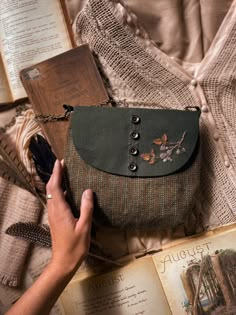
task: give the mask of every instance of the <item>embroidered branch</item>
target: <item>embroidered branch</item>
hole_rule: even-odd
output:
[[[163,163],[164,162],[172,162],[173,160],[173,155],[176,154],[178,155],[183,153],[187,151],[186,150],[182,145],[183,142],[186,134],[186,130],[182,136],[180,140],[176,142],[168,142],[168,138],[167,134],[163,134],[161,138],[156,138],[158,139],[153,140],[153,144],[159,146],[159,150],[162,152],[158,155],[156,151],[153,149],[151,149],[150,153],[144,153],[139,156],[143,159],[143,160],[148,162],[151,166],[152,165],[156,163],[158,159],[161,159]]]

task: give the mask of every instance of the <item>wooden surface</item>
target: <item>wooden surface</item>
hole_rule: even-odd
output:
[[[21,79],[36,114],[53,115],[62,115],[65,111],[62,104],[68,104],[73,106],[80,105],[92,105],[101,103],[107,101],[108,97],[101,78],[96,66],[91,52],[88,45],[83,45],[21,71]],[[45,135],[48,139],[58,159],[64,158],[64,149],[69,121],[58,121],[56,122],[49,122],[42,125]]]

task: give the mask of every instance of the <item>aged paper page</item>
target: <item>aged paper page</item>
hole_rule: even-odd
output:
[[[18,1],[14,0],[0,0],[0,27],[1,49],[5,67],[12,94],[15,100],[27,96],[21,84],[19,76],[19,71],[26,67],[30,66],[68,50],[72,47],[59,0],[31,0],[33,1],[25,0]]]
[[[6,75],[3,64],[1,56],[1,52],[0,55],[0,103],[5,103],[12,102],[12,99],[10,91],[8,84]]]
[[[156,271],[151,257],[136,261],[125,267],[120,268],[116,271],[86,279],[80,282],[76,281],[72,281],[70,285],[64,291],[60,299],[64,311],[64,315],[72,315],[76,314],[85,315],[145,315],[153,315],[160,314],[171,315],[171,313]]]
[[[193,307],[199,284],[199,293],[196,305],[195,314],[213,314],[213,309],[216,314],[236,314],[236,241],[236,229],[215,233],[208,232],[206,237],[193,238],[192,241],[188,241],[157,254],[153,257],[160,279],[171,309],[174,315],[181,315],[194,314]],[[231,311],[231,313],[227,313],[226,309]]]

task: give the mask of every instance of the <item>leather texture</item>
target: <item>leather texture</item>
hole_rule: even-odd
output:
[[[191,166],[189,162],[193,159],[198,146],[199,128],[199,121],[200,111],[196,110],[170,110],[156,109],[97,107],[93,106],[89,107],[75,106],[72,116],[72,132],[73,142],[78,153],[85,163],[99,170],[113,174],[118,175],[134,177],[154,177],[172,174],[182,169]]]

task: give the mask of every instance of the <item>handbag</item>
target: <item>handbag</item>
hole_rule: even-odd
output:
[[[198,194],[200,177],[200,155],[199,124],[200,110],[196,109],[176,110],[87,106],[75,106],[72,112],[65,153],[65,163],[70,193],[70,203],[74,210],[80,208],[80,202],[83,191],[89,187],[93,190],[95,197],[94,222],[100,225],[116,227],[122,229],[132,228],[147,229],[173,227],[183,223],[188,215],[193,211]]]

